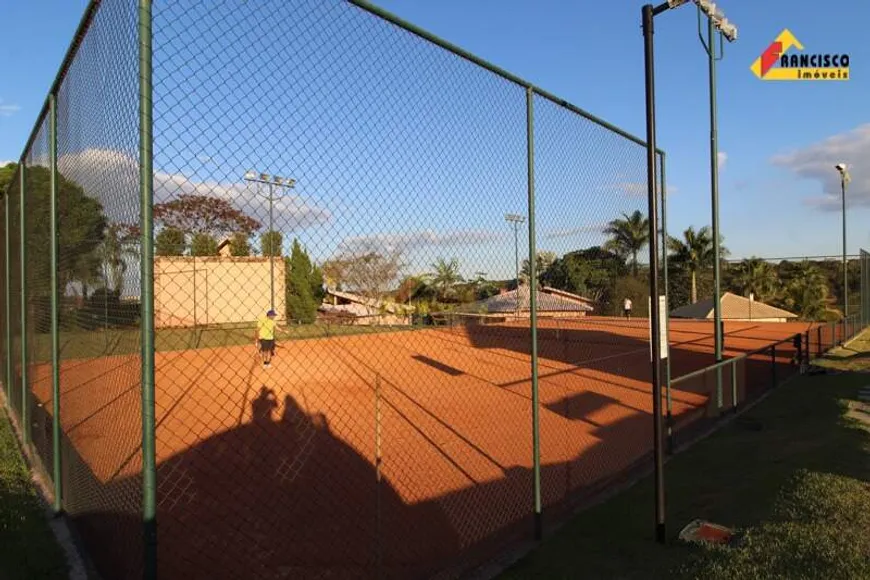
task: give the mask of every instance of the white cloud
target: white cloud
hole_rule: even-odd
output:
[[[12,163],[17,163],[17,161],[7,160],[0,160],[0,167],[4,167],[9,164]]]
[[[646,182],[632,182],[627,181],[623,182],[619,182],[605,188],[605,190],[618,191],[626,195],[633,196],[646,196],[648,192],[648,187]],[[676,193],[679,189],[669,183],[667,186],[667,191],[668,195]]]
[[[544,234],[544,238],[548,240],[566,238],[576,236],[581,234],[596,233],[600,234],[609,225],[606,223],[601,223],[599,224],[592,224],[568,229],[558,230],[552,230]]]
[[[103,204],[108,218],[114,221],[134,222],[138,219],[139,205],[139,163],[132,155],[118,150],[91,148],[79,152],[58,156],[58,170],[67,178],[81,185],[86,193],[99,199]],[[226,183],[190,178],[182,174],[154,171],[154,203],[168,201],[182,194],[206,195],[225,199],[266,226],[265,219],[268,215],[268,197],[257,194],[256,188],[246,183]],[[274,198],[274,220],[283,227],[300,228],[330,221],[331,215],[328,210],[312,205],[297,195],[285,194]]]
[[[717,159],[718,169],[722,170],[725,165],[728,158],[728,156],[726,152],[718,152],[717,155]]]
[[[350,237],[343,240],[339,246],[344,249],[353,251],[359,249],[377,251],[388,253],[398,252],[402,253],[426,247],[449,246],[470,246],[505,238],[505,233],[486,230],[456,230],[445,232],[437,232],[429,230],[411,232],[380,234]]]
[[[3,99],[0,99],[0,116],[6,117],[11,116],[19,111],[21,107],[16,104],[6,104]]]
[[[805,200],[807,204],[825,210],[839,210],[841,206],[841,192],[840,177],[834,166],[840,162],[848,164],[851,180],[847,188],[847,205],[870,207],[870,167],[865,160],[870,159],[870,122],[847,132],[833,136],[804,148],[787,153],[774,156],[770,161],[774,165],[788,169],[800,177],[821,182],[822,188],[822,195],[812,197]]]

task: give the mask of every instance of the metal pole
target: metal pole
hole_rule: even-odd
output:
[[[273,216],[273,187],[272,183],[269,183],[269,238],[270,266],[270,309],[274,310],[275,306],[274,299],[274,241]]]
[[[156,468],[154,313],[153,206],[153,134],[152,69],[152,0],[139,0],[139,71],[140,187],[141,257],[140,294],[141,298],[142,418],[143,513],[144,555],[143,577],[147,580],[154,580],[157,576]]]
[[[715,359],[717,363],[722,361],[723,355],[723,345],[721,309],[720,258],[719,199],[718,158],[717,107],[716,66],[717,60],[713,19],[707,17],[707,38],[706,43],[702,42],[707,52],[709,73],[710,135],[711,193],[713,249],[714,253],[714,281],[713,296]],[[722,369],[720,365],[716,371],[717,408],[721,413],[723,405]],[[698,13],[700,18],[700,7]]]
[[[845,202],[846,196],[846,183],[845,176],[841,174],[842,211],[842,215],[843,257],[844,307],[844,317],[848,317],[848,273],[846,227],[846,206]]]
[[[666,173],[666,158],[663,150],[660,154],[661,162],[661,176],[660,180],[662,201],[662,260],[663,280],[666,303],[669,309],[668,258],[667,208]],[[669,454],[674,451],[671,382],[671,370],[670,355],[665,360],[665,379],[667,430],[667,449]],[[669,313],[664,322],[665,326],[665,335],[669,344]]]
[[[20,186],[19,220],[20,232],[20,289],[21,293],[20,302],[21,332],[20,330],[21,394],[22,405],[21,414],[21,422],[23,441],[25,445],[30,444],[30,425],[28,387],[29,382],[27,337],[28,327],[28,299],[27,266],[28,261],[27,251],[26,202],[27,195],[26,190],[26,166],[23,157],[19,166]]]
[[[5,258],[5,302],[6,370],[5,377],[7,401],[11,398],[12,392],[12,367],[14,363],[12,356],[12,320],[11,297],[11,274],[12,274],[10,262],[10,220],[9,189],[4,196],[5,212],[4,211],[5,231],[5,242],[4,246]]]
[[[661,373],[658,296],[658,245],[657,232],[656,153],[654,77],[654,60],[653,25],[654,9],[652,5],[648,4],[642,7],[642,24],[644,40],[645,62],[645,73],[648,193],[650,276],[650,294],[653,307],[650,313],[651,337],[653,354],[652,371],[652,386],[654,433],[656,538],[659,543],[665,543],[666,537],[663,451],[662,446],[662,420]]]
[[[529,284],[531,355],[532,422],[533,448],[533,482],[534,504],[534,537],[536,541],[541,540],[543,535],[542,516],[541,482],[540,441],[539,408],[538,355],[536,285],[536,258],[534,160],[533,101],[534,92],[528,87],[526,91],[527,113],[527,180],[529,223],[529,260],[530,280]]]
[[[51,350],[52,372],[52,421],[53,460],[54,500],[54,511],[57,515],[63,511],[62,494],[62,469],[60,407],[60,368],[59,345],[59,291],[58,268],[59,239],[58,222],[57,139],[57,109],[56,96],[53,92],[49,97],[50,101],[49,114],[50,178],[50,195],[51,283]]]

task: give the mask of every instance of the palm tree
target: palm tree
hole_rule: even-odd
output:
[[[748,297],[750,293],[762,301],[774,298],[779,290],[779,280],[777,272],[774,266],[763,259],[754,256],[749,259],[745,259],[733,267],[731,283],[732,288],[742,295]]]
[[[805,260],[795,268],[793,278],[785,287],[783,300],[785,307],[794,312],[806,320],[818,320],[823,318],[825,310],[825,305],[829,290],[826,278],[819,268]]]
[[[614,252],[624,259],[631,257],[632,272],[635,277],[638,273],[638,253],[649,242],[649,220],[637,209],[630,215],[623,213],[623,219],[611,220],[603,232],[612,237],[604,244],[603,249]]]
[[[128,267],[127,258],[138,259],[138,252],[136,246],[130,242],[132,235],[124,224],[112,223],[108,226],[99,250],[100,257],[107,271],[107,278],[111,276],[111,288],[120,296],[123,289],[124,277]]]
[[[694,305],[697,301],[697,275],[701,270],[712,267],[715,261],[712,232],[709,226],[704,226],[697,231],[691,226],[684,231],[682,240],[670,236],[668,244],[671,255],[671,259],[675,266],[685,268],[690,275],[691,283],[691,301]],[[729,252],[721,243],[720,236],[720,258],[727,256]]]
[[[439,258],[432,266],[434,272],[431,276],[431,283],[435,288],[442,300],[450,297],[454,291],[454,286],[464,280],[459,271],[460,266],[458,259],[454,258],[448,261],[443,258]]]

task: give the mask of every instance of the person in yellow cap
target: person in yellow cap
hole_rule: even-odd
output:
[[[257,321],[255,340],[259,350],[263,363],[263,368],[270,368],[271,360],[274,355],[275,345],[275,334],[277,326],[275,319],[277,313],[273,310],[269,310],[265,315],[260,317]]]

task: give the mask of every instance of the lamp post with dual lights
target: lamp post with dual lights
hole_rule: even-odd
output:
[[[727,21],[720,9],[713,3],[706,0],[697,0],[698,26],[699,39],[708,57],[709,80],[710,152],[712,228],[714,260],[713,306],[714,312],[714,350],[716,363],[721,362],[723,357],[723,331],[721,311],[720,234],[719,222],[718,137],[718,121],[716,77],[716,62],[722,59],[724,54],[724,37],[733,42],[737,35],[736,27]],[[723,403],[722,396],[722,372],[721,367],[716,370],[717,408],[721,411]],[[702,13],[707,16],[706,40],[702,31]],[[717,36],[719,48],[717,52]]]
[[[656,540],[660,543],[666,542],[664,483],[664,465],[662,406],[662,367],[661,363],[660,310],[657,306],[659,293],[658,266],[658,216],[656,146],[653,21],[656,15],[685,4],[690,0],[669,0],[657,6],[649,4],[642,6],[642,30],[644,40],[647,168],[648,210],[649,221],[650,293],[654,307],[650,313],[652,352],[652,378],[654,431]],[[736,40],[737,30],[716,8],[710,0],[693,0],[700,10],[710,18],[713,25],[729,41]]]
[[[525,217],[518,214],[505,214],[504,219],[508,222],[513,224],[515,243],[515,267],[516,275],[515,279],[516,285],[516,310],[519,311],[519,268],[518,245],[518,229],[520,225],[525,222]]]
[[[268,197],[269,205],[269,243],[270,265],[270,306],[271,310],[275,310],[274,273],[274,244],[275,240],[273,223],[274,187],[280,187],[291,189],[295,186],[295,180],[291,178],[284,178],[279,176],[256,172],[252,170],[244,173],[244,180],[251,182],[268,184],[269,188],[269,193]],[[259,195],[259,187],[257,192]]]
[[[842,248],[843,270],[844,318],[848,318],[848,273],[846,223],[846,187],[850,180],[850,176],[848,172],[847,167],[844,163],[838,163],[834,166],[840,175],[842,210],[842,233],[843,243]]]

